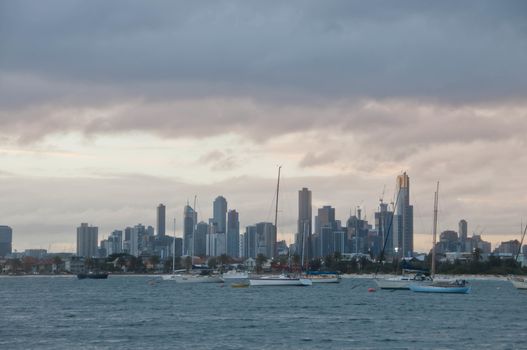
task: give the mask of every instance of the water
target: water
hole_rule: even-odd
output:
[[[0,278],[0,349],[294,349],[322,349],[527,349],[527,293],[516,290],[506,281],[473,281],[471,295],[419,294],[408,291],[379,291],[369,294],[366,288],[375,286],[371,280],[357,279],[344,279],[339,285],[316,285],[309,287],[232,288],[216,284],[183,285],[172,282],[149,283],[152,277],[110,276],[108,280],[80,280],[68,277],[12,277]]]

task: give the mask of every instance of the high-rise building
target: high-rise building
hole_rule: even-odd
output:
[[[312,231],[312,192],[307,188],[302,188],[298,193],[298,210],[297,233],[295,238],[296,253],[301,255],[303,253],[308,261],[311,254],[309,254]],[[304,236],[306,240],[304,245]],[[302,252],[303,249],[307,251]]]
[[[276,229],[273,223],[266,222],[256,223],[256,254],[262,254],[269,259],[275,258],[276,238]]]
[[[394,251],[393,240],[394,242],[393,231],[393,212],[388,210],[388,204],[380,202],[379,211],[375,213],[375,227],[379,236],[380,240],[381,248],[384,247],[384,252],[385,256],[392,256]]]
[[[459,227],[458,231],[459,235],[459,239],[461,247],[461,251],[463,251],[464,252],[466,248],[466,243],[468,231],[468,225],[466,220],[463,219],[459,221]]]
[[[12,228],[8,226],[2,225],[0,225],[0,257],[3,257],[7,255],[12,253]]]
[[[222,196],[218,196],[213,203],[213,220],[216,226],[216,233],[226,233],[226,223],[227,207],[227,203],[226,199]]]
[[[184,208],[183,230],[184,250],[183,250],[185,255],[197,255],[192,252],[193,246],[193,235],[196,223],[197,223],[197,213],[191,206],[187,204]]]
[[[81,223],[81,227],[77,227],[77,256],[84,257],[96,257],[98,252],[97,253],[98,245],[98,227],[90,226],[86,223]]]
[[[239,241],[240,237],[239,220],[239,213],[235,210],[231,210],[228,212],[227,233],[227,255],[235,258],[239,258]]]
[[[243,248],[242,257],[247,258],[256,258],[257,254],[257,237],[256,226],[252,225],[246,227],[246,230],[243,236]]]
[[[159,204],[157,208],[157,227],[156,225],[157,231],[157,235],[160,236],[164,236],[166,233],[166,209],[165,205],[161,204]]]
[[[117,254],[122,253],[123,245],[123,232],[119,230],[114,230],[110,235],[108,238],[108,246],[107,251],[108,255]]]
[[[325,225],[327,225],[334,226],[335,222],[335,209],[330,206],[322,206],[324,207],[318,209],[318,214],[315,219],[315,230],[316,234],[321,232],[321,227]]]
[[[397,195],[397,203],[394,218],[394,230],[393,241],[394,249],[399,256],[407,257],[412,255],[413,251],[413,207],[410,203],[410,181],[406,172],[397,177],[396,183],[397,187],[396,191]]]
[[[147,231],[144,225],[139,224],[134,226],[131,230],[131,234],[129,252],[131,255],[138,256],[142,254],[145,249],[148,241]]]
[[[221,232],[216,232],[216,225],[209,225],[209,231],[206,237],[206,256],[218,256],[226,254],[226,234]]]
[[[207,242],[206,238],[209,230],[209,225],[205,222],[202,221],[197,224],[195,233],[194,248],[195,251],[193,255],[195,256],[199,256],[203,257],[206,256],[206,248]]]

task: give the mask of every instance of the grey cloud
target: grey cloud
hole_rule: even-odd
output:
[[[3,72],[23,73],[51,80],[73,81],[82,85],[110,85],[128,92],[135,85],[175,82],[188,84],[190,94],[201,94],[201,85],[207,85],[213,94],[277,98],[273,93],[278,88],[292,99],[296,96],[353,97],[438,97],[454,101],[492,99],[513,96],[524,97],[527,86],[526,71],[523,64],[527,59],[525,36],[527,32],[523,15],[527,7],[523,1],[494,2],[470,1],[459,7],[457,2],[424,5],[417,1],[406,1],[388,6],[383,2],[341,1],[320,2],[314,1],[286,3],[280,2],[166,2],[51,1],[44,3],[25,1],[9,2],[1,3],[0,32],[3,49],[0,65]]]

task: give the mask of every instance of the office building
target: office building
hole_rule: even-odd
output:
[[[2,225],[0,225],[0,257],[3,257],[7,255],[12,253],[12,228],[8,226]]]
[[[156,221],[157,235],[160,236],[164,236],[166,233],[166,209],[165,205],[161,204],[159,204],[157,208],[157,216]]]
[[[311,244],[312,228],[312,192],[307,188],[302,188],[298,193],[298,212],[297,231],[295,239],[296,254],[302,255],[302,250],[306,249],[305,250],[304,255],[305,259],[309,261],[310,251],[309,253],[309,248]],[[306,241],[304,244],[304,237]]]
[[[394,230],[393,241],[394,251],[396,251],[398,256],[407,257],[413,256],[413,207],[410,203],[410,180],[406,172],[397,177],[396,185],[396,191],[397,199],[394,217]]]
[[[206,239],[209,229],[209,225],[205,222],[202,221],[197,224],[196,228],[194,244],[194,254],[192,255],[196,256],[205,257],[206,255],[207,237]]]
[[[239,213],[235,210],[231,210],[228,212],[227,231],[227,255],[234,258],[239,258],[239,241],[240,237],[239,222]]]
[[[222,196],[218,196],[213,203],[213,221],[216,226],[216,233],[226,233],[226,223],[227,207],[227,203],[226,199]]]
[[[463,219],[459,221],[459,226],[458,224],[459,230],[458,228],[459,239],[462,253],[463,252],[464,252],[466,248],[465,246],[466,244],[468,229],[468,225],[466,220]]]
[[[193,235],[197,221],[197,213],[191,206],[187,204],[184,208],[183,229],[184,253],[186,255],[197,255],[192,252],[193,246]]]
[[[247,226],[242,238],[242,244],[243,248],[242,257],[245,258],[251,258],[255,259],[257,255],[257,233],[255,224],[250,226]]]
[[[77,227],[77,256],[82,257],[96,257],[98,252],[98,227],[90,226],[86,223],[81,223],[81,227]]]

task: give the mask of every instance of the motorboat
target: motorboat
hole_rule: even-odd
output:
[[[92,272],[88,272],[90,273],[81,273],[77,274],[77,278],[80,279],[107,279],[109,274],[105,272],[96,273]]]

